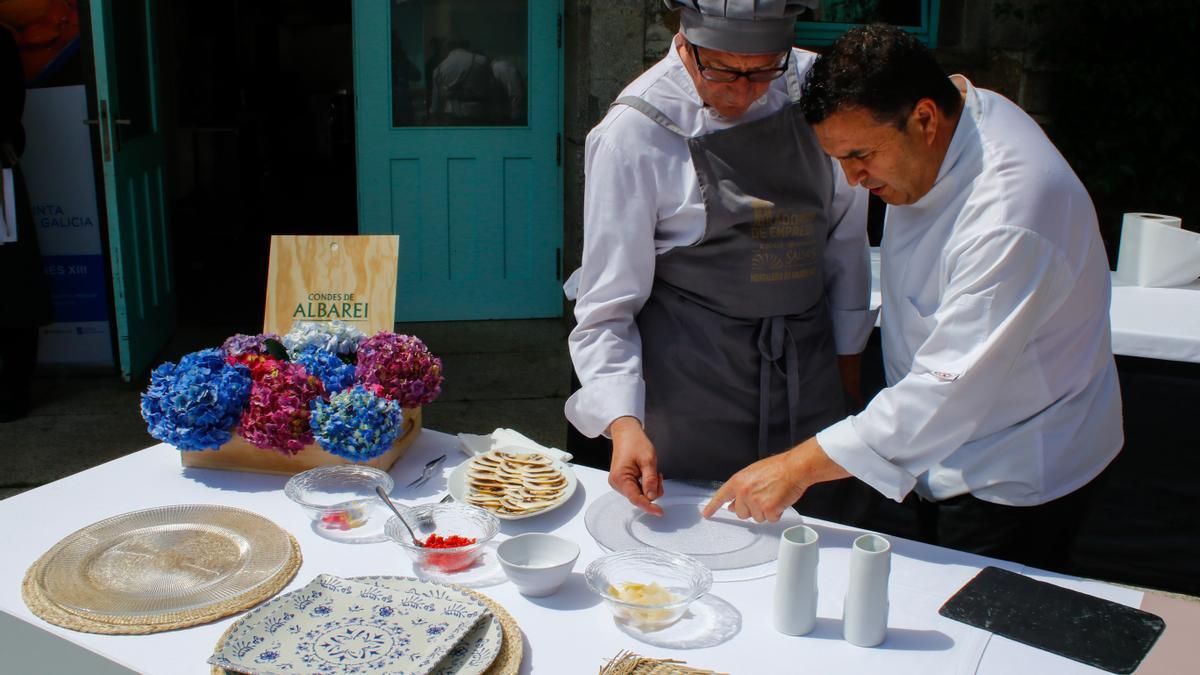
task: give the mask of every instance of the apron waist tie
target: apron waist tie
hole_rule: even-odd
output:
[[[770,389],[771,369],[775,367],[786,379],[789,432],[789,443],[796,443],[796,418],[799,396],[798,351],[786,318],[782,316],[773,316],[761,319],[759,330],[758,349],[760,356],[760,390],[758,452],[760,459],[768,456],[768,421],[770,417]]]

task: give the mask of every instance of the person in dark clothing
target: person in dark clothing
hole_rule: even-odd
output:
[[[38,328],[49,323],[53,317],[49,289],[44,276],[28,195],[18,161],[25,148],[25,133],[21,122],[25,97],[24,77],[17,44],[12,34],[0,25],[0,167],[12,170],[15,195],[17,241],[0,245],[0,288],[5,293],[0,309],[0,422],[12,421],[26,415],[30,407],[30,391],[37,358]]]

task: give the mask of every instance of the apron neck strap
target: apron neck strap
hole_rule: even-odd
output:
[[[688,138],[688,134],[664,113],[656,107],[643,99],[632,96],[624,96],[617,99],[610,105],[610,109],[618,105],[625,105],[635,109],[642,113],[663,127],[681,137]]]
[[[793,102],[798,102],[801,97],[801,83],[796,72],[796,67],[794,63],[794,54],[790,54],[785,75],[788,93],[790,98]]]

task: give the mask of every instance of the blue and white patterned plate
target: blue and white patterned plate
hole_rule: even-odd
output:
[[[450,651],[431,673],[435,675],[480,675],[492,664],[501,651],[503,640],[501,621],[489,612]],[[451,597],[473,600],[470,596],[454,588],[413,578],[390,576],[371,576],[367,577],[354,577],[353,580],[402,591],[413,589],[432,594],[444,594]]]
[[[322,574],[304,588],[280,596],[243,617],[208,663],[230,669],[258,673],[305,673],[314,672],[464,675],[482,673],[501,650],[502,629],[483,603],[453,588],[401,577],[365,577],[349,580]]]

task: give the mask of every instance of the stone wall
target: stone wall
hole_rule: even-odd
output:
[[[1015,102],[1040,121],[1046,121],[1044,116],[1047,110],[1048,78],[1045,68],[1036,63],[1034,48],[1040,32],[1033,20],[1024,16],[1035,0],[943,0],[940,17],[938,43],[935,53],[947,71],[965,74],[976,85],[999,92]]]

